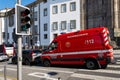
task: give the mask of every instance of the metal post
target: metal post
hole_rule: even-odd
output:
[[[7,23],[8,25],[7,20],[7,16],[8,18],[7,12],[7,8],[5,8],[6,12],[5,13],[6,20],[5,33],[5,40],[6,42],[4,43],[8,44],[8,28]]]
[[[18,58],[17,71],[17,76],[18,74],[17,79],[18,80],[22,80],[22,44],[21,46],[22,42],[22,36],[19,35],[18,38]]]
[[[21,0],[17,0],[17,4],[21,4]]]
[[[6,65],[4,65],[4,80],[6,80]]]
[[[20,34],[18,37],[18,58],[17,71],[17,80],[22,80],[22,36]],[[21,4],[21,0],[17,0],[17,4]],[[18,25],[17,24],[17,26],[18,26]]]

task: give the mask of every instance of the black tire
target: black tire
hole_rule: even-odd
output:
[[[103,65],[101,65],[101,69],[106,69],[107,68],[107,64]]]
[[[31,65],[31,62],[27,59],[25,59],[25,64],[27,65]]]
[[[33,61],[37,64],[39,64],[41,62],[39,57],[35,58],[35,61]]]
[[[17,58],[12,58],[12,64],[17,64]]]
[[[51,65],[50,61],[48,60],[44,60],[43,62],[43,66],[46,67],[50,67]]]
[[[96,60],[92,59],[90,59],[86,61],[86,65],[85,63],[87,69],[97,69],[98,68],[98,64]]]

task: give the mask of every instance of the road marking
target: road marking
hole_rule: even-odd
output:
[[[98,72],[107,73],[116,74],[120,74],[120,71],[113,70],[101,69],[95,70],[91,70],[79,69],[79,71],[83,71],[94,72]]]
[[[18,79],[8,76],[6,76],[7,80],[16,80]],[[0,80],[5,80],[4,75],[0,73]]]
[[[55,78],[51,78],[50,75],[46,74],[46,73],[34,72],[35,73],[30,73],[27,75],[35,77],[43,78],[51,80],[59,80]]]
[[[6,69],[8,70],[17,71],[17,69],[9,68]]]
[[[116,61],[120,62],[120,58],[119,60]]]
[[[39,70],[37,69],[44,71],[48,71],[46,72],[51,71],[63,73],[73,74],[74,72],[73,71],[69,71],[65,70],[64,71],[60,70],[55,70],[54,68],[54,70],[51,68],[46,68],[48,69],[42,68],[34,68],[28,67],[24,66],[26,67],[22,67],[26,69]],[[115,70],[116,71],[112,70],[102,69],[94,70],[90,70],[82,69],[78,69],[79,71],[83,70],[81,71],[89,71],[96,72],[94,71],[101,72],[109,73],[110,72],[111,73],[120,74],[120,71],[117,71]],[[120,68],[120,65],[108,65],[108,69],[109,67],[112,68]],[[13,68],[6,68],[9,70],[17,71],[17,68],[16,70],[13,66]]]
[[[5,78],[4,77],[0,77],[0,80],[5,80]],[[6,79],[9,80],[13,80],[11,79]]]
[[[1,68],[0,71],[3,71],[5,69]]]
[[[73,73],[75,72],[69,71],[67,71],[63,70],[65,71],[59,70],[54,70],[44,69],[40,69],[38,70],[47,71],[51,71],[56,72],[67,73],[71,73],[69,74]]]
[[[120,65],[108,65],[108,67],[115,68],[120,68]]]
[[[5,68],[8,70],[17,71],[17,69],[11,68]],[[4,68],[1,68],[0,71],[4,71]]]
[[[69,74],[75,73],[73,71],[69,71],[65,70],[64,71],[60,70],[54,70],[56,69],[53,70],[51,66],[51,68],[47,68],[47,69],[43,67],[38,67],[40,68],[36,67],[38,68],[34,67],[36,68],[25,66],[22,67],[25,69],[38,70],[47,71],[51,71],[64,73],[71,73]],[[10,67],[15,68],[14,66],[10,66]]]
[[[82,74],[78,74],[74,73],[76,74],[72,74],[71,77],[84,78],[89,80],[93,79],[91,80],[119,80],[119,78],[107,77],[100,76],[94,75]]]

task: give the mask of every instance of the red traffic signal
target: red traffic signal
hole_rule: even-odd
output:
[[[21,12],[21,16],[28,16],[26,15],[30,14],[30,10],[26,9],[26,10]]]

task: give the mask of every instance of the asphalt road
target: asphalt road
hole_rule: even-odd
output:
[[[120,58],[120,51],[115,51],[114,54],[116,60],[116,64],[112,64],[108,65],[107,69],[90,70],[84,68],[84,66],[57,66],[47,67],[43,67],[40,65],[27,66],[25,65],[22,66],[22,80],[120,80],[120,60],[119,62]],[[0,77],[3,77],[4,79],[4,68],[6,65],[6,74],[5,76],[11,80],[17,80],[17,65],[10,64],[9,62],[1,62],[0,65]]]

